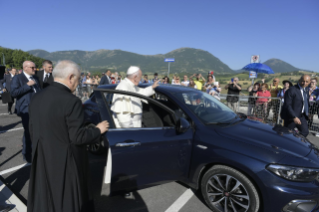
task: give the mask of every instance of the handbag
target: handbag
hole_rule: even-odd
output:
[[[4,94],[3,92],[1,96],[2,100],[2,103],[5,103],[3,104],[8,103],[12,103],[13,101],[13,100],[10,93],[8,92],[4,92]]]

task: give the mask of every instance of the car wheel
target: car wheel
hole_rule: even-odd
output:
[[[251,181],[244,175],[240,172],[235,169],[226,166],[220,165],[216,165],[207,171],[204,175],[201,182],[201,188],[202,194],[207,204],[213,211],[224,212],[230,211],[251,212],[258,212],[260,205],[260,201],[258,193],[255,187]]]

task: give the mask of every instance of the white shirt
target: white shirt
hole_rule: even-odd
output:
[[[189,81],[182,81],[181,84],[187,87],[188,87],[189,83]]]
[[[112,102],[111,110],[115,113],[120,113],[141,114],[142,112],[142,103],[140,98],[135,97],[126,95],[118,94],[114,94]],[[145,88],[138,88],[140,87],[134,85],[129,79],[126,78],[123,80],[117,85],[116,90],[121,90],[125,91],[134,92],[142,95],[149,96],[153,95],[155,93],[153,88],[151,87],[153,86],[149,86]],[[146,103],[148,102],[144,101],[142,101]]]
[[[299,84],[298,82],[299,89],[300,87],[301,94],[303,98],[303,102],[304,100],[303,92],[305,92],[304,88],[302,88]],[[304,105],[303,103],[302,113],[304,113]]]
[[[29,81],[34,81],[30,78],[32,77],[34,77],[30,75],[23,71],[24,74]],[[33,89],[36,94],[36,88],[35,90],[34,86],[32,86]],[[34,80],[36,84],[37,84],[35,80]]]
[[[47,74],[49,79],[50,76],[50,73],[46,73],[44,70],[43,78],[43,82],[46,76]]]

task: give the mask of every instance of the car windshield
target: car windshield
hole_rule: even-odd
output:
[[[186,105],[191,111],[195,113],[198,118],[206,124],[228,124],[232,122],[236,119],[237,115],[230,109],[225,105],[215,98],[207,93],[195,91],[185,92],[176,94],[176,97]]]

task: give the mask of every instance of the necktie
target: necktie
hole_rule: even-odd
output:
[[[46,74],[45,78],[43,82],[46,83],[48,81],[49,75],[50,74]]]
[[[308,105],[307,92],[306,93],[305,89],[303,89],[303,93],[304,103],[304,112],[308,117]]]
[[[35,83],[33,86],[33,87],[35,91],[36,94],[38,91],[39,93],[40,89],[37,84],[36,80],[31,76],[30,79],[34,81]]]

